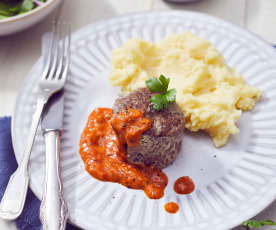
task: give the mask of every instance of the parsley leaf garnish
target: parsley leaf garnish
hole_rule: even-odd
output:
[[[176,98],[176,89],[172,89],[168,91],[167,91],[166,95],[165,95],[168,102],[175,102]]]
[[[160,75],[160,77],[158,78],[151,78],[145,81],[148,88],[151,92],[153,92],[160,93],[152,96],[151,95],[150,101],[152,105],[154,110],[159,111],[165,108],[166,110],[168,107],[169,103],[171,103],[175,102],[176,98],[176,89],[172,89],[168,90],[168,86],[170,81],[170,79],[165,77],[164,75]]]
[[[150,101],[154,109],[154,110],[159,111],[163,109],[164,108],[168,108],[168,102],[165,97],[167,97],[161,94],[157,94],[152,96],[151,95]]]
[[[264,226],[275,226],[276,224],[276,222],[275,222],[271,220],[257,220],[251,219],[253,220],[250,220],[243,222],[241,226],[248,230],[249,229],[259,229],[263,227]]]

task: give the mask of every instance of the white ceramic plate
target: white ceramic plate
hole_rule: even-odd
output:
[[[274,49],[254,35],[240,28],[216,18],[198,13],[171,11],[133,14],[119,17],[87,26],[73,35],[72,58],[71,72],[65,87],[65,105],[64,128],[62,140],[62,176],[66,197],[69,207],[71,222],[85,229],[98,230],[133,230],[159,229],[174,230],[229,229],[258,213],[274,200],[276,192],[276,111],[276,57]],[[151,200],[146,197],[143,191],[131,190],[114,183],[104,183],[94,179],[85,171],[78,153],[78,145],[80,134],[86,122],[88,115],[95,107],[112,105],[120,89],[111,87],[108,80],[111,50],[120,46],[132,36],[156,42],[172,32],[180,33],[184,31],[190,31],[212,42],[223,55],[228,63],[244,75],[249,84],[255,85],[264,90],[265,97],[252,112],[244,113],[239,122],[240,134],[232,138],[224,148],[216,149],[207,135],[187,132],[184,137],[182,151],[176,162],[165,170],[169,178],[169,182],[164,198],[159,200]],[[41,60],[40,58],[26,79],[18,96],[13,123],[13,143],[18,162],[21,158],[36,99],[38,80],[40,76]],[[44,146],[42,134],[39,133],[36,140],[30,162],[31,188],[40,199],[42,194],[44,171]],[[172,186],[175,178],[188,174],[195,181],[196,191],[189,196],[177,195],[173,192]],[[180,206],[180,211],[174,215],[166,213],[163,206],[166,201],[176,201]]]

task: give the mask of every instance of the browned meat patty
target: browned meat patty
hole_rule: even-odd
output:
[[[150,104],[149,98],[153,95],[147,88],[141,88],[124,97],[118,98],[115,102],[113,109],[113,113],[123,112],[129,109],[134,109],[141,110],[144,114],[146,118],[151,119],[153,123],[152,127],[143,134],[139,143],[139,144],[133,147],[127,146],[127,157],[129,162],[141,165],[152,165],[160,169],[164,168],[171,164],[176,158],[179,153],[181,146],[183,130],[184,130],[184,114],[176,103],[170,103],[169,108],[158,112],[155,111]]]

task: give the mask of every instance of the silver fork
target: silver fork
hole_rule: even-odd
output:
[[[35,111],[32,118],[32,122],[26,145],[24,151],[22,160],[17,169],[11,176],[0,205],[0,217],[6,219],[12,220],[17,218],[21,213],[23,209],[26,197],[29,182],[28,167],[28,163],[34,141],[41,116],[44,107],[49,98],[55,93],[62,89],[64,86],[69,67],[70,59],[70,53],[71,33],[69,25],[65,23],[55,22],[54,21],[49,53],[44,56],[44,60],[46,60],[46,64],[39,82],[39,91]],[[61,46],[58,44],[61,42]],[[64,37],[64,39],[60,38]]]

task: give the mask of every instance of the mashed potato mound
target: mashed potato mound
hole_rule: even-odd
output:
[[[123,93],[129,93],[140,87],[145,87],[145,80],[154,77],[158,77],[162,74],[171,79],[169,87],[176,88],[177,92],[176,101],[185,113],[185,127],[191,131],[205,130],[211,136],[216,147],[220,147],[227,143],[230,134],[237,134],[239,130],[236,123],[242,112],[253,108],[256,102],[261,98],[262,92],[255,87],[247,85],[243,77],[227,66],[222,56],[211,43],[196,36],[188,32],[180,35],[174,34],[169,36],[157,44],[153,44],[142,40],[134,39],[129,40],[120,48],[112,52],[112,69],[110,77],[111,83],[115,86],[122,86]]]

